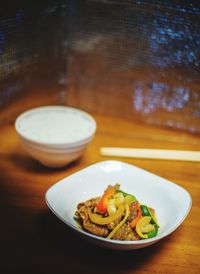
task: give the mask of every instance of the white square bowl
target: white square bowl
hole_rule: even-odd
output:
[[[58,218],[82,237],[93,242],[97,245],[113,249],[119,249],[126,250],[142,248],[150,245],[166,237],[179,227],[189,213],[192,204],[192,200],[190,194],[185,189],[170,181],[142,169],[124,162],[118,161],[103,161],[85,168],[61,180],[48,189],[45,197],[47,205]],[[147,205],[155,209],[160,226],[159,231],[157,236],[153,238],[136,241],[124,241],[108,239],[91,234],[79,228],[74,217],[76,209],[78,203],[83,202],[93,197],[100,196],[108,185],[113,185],[119,183],[121,189],[136,196],[139,202]]]

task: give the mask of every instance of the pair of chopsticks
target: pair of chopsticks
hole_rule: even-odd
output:
[[[101,147],[100,150],[100,154],[104,156],[111,156],[122,157],[137,158],[156,159],[169,160],[190,161],[200,161],[200,151],[179,150],[158,149],[135,148],[130,148],[110,147]]]

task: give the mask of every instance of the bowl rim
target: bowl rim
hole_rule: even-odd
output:
[[[19,137],[23,140],[33,144],[54,149],[71,148],[73,148],[77,146],[84,145],[90,142],[96,131],[97,127],[96,121],[92,115],[85,111],[81,109],[69,106],[61,105],[44,105],[46,106],[41,106],[32,108],[25,111],[18,115],[14,122],[15,129]],[[23,134],[19,127],[21,120],[28,115],[32,113],[44,110],[52,110],[50,109],[54,110],[58,109],[59,110],[69,110],[74,111],[81,114],[89,119],[93,126],[93,129],[88,133],[81,139],[76,141],[60,142],[48,142],[38,141],[35,139],[30,138]]]

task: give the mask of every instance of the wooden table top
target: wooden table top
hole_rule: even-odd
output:
[[[104,157],[100,155],[99,150],[101,146],[115,146],[196,150],[200,150],[200,138],[186,133],[134,124],[130,122],[109,117],[94,114],[98,128],[94,139],[80,160],[62,169],[49,169],[44,167],[27,155],[21,147],[15,132],[13,123],[0,126],[0,175],[1,255],[0,273],[12,273],[96,273],[199,273],[200,269],[200,171],[200,162],[185,162],[177,161]],[[145,169],[174,182],[188,190],[192,197],[193,201],[192,209],[183,224],[174,232],[163,240],[147,248],[129,251],[116,251],[98,247],[80,239],[49,211],[45,202],[44,196],[47,189],[60,179],[81,169],[93,163],[109,159],[121,160]]]

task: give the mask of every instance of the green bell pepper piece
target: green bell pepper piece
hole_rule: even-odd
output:
[[[132,198],[132,202],[133,202],[137,201],[136,197],[133,195],[125,192],[121,190],[116,191],[119,192],[120,192],[124,195],[125,199],[128,195],[129,196]]]
[[[152,215],[151,214],[147,206],[145,205],[141,205],[140,207],[142,211],[142,216],[150,216],[151,218],[151,219],[150,223],[156,226],[157,227],[159,227],[158,223],[156,221]]]
[[[147,233],[147,238],[153,238],[153,237],[157,236],[158,232],[158,227],[159,226],[155,225],[154,224],[155,228],[153,231]]]

